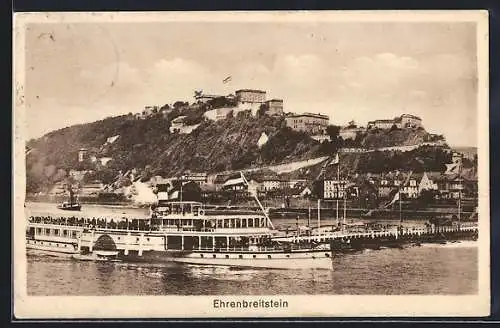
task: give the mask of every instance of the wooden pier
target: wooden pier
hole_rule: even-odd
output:
[[[355,231],[327,231],[312,233],[308,235],[295,235],[276,237],[272,240],[279,242],[304,243],[331,243],[333,251],[337,247],[342,250],[348,246],[352,246],[349,248],[375,248],[387,246],[390,247],[396,247],[401,246],[408,242],[417,244],[422,243],[443,243],[447,241],[466,240],[476,240],[478,235],[478,229],[477,224],[465,223],[460,225],[446,226],[436,226],[408,228],[395,227],[391,229],[380,231],[367,231],[363,232]]]

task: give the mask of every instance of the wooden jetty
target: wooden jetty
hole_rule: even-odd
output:
[[[408,244],[413,244],[417,245],[425,243],[444,243],[452,241],[467,240],[477,240],[478,234],[478,228],[476,223],[464,223],[460,225],[444,226],[436,226],[408,228],[397,227],[381,231],[367,231],[363,232],[357,231],[318,231],[307,234],[276,237],[272,239],[277,242],[306,243],[329,243],[333,251],[340,251],[370,249],[377,249],[385,247],[402,247]]]

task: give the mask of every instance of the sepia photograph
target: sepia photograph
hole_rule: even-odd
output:
[[[137,318],[369,316],[483,316],[490,312],[489,216],[488,15],[485,11],[294,12],[21,13],[14,16],[14,237],[14,310],[18,318]]]

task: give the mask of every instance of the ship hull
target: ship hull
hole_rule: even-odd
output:
[[[330,251],[326,250],[310,250],[306,251],[280,252],[273,251],[267,252],[226,252],[220,251],[216,252],[204,251],[148,251],[144,252],[140,255],[136,252],[131,252],[125,256],[122,252],[118,257],[124,261],[137,262],[166,262],[199,265],[250,268],[285,269],[325,269],[329,270],[333,269],[333,265]]]
[[[58,206],[58,209],[68,211],[80,211],[81,209],[81,205],[74,205],[72,206]]]
[[[26,248],[39,251],[47,254],[58,255],[68,255],[77,254],[78,252],[77,248],[75,248],[74,243],[70,242],[60,242],[50,241],[36,240],[28,239],[26,242]]]

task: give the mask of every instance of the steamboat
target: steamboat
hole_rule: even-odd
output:
[[[81,209],[81,205],[78,201],[77,196],[76,198],[70,186],[69,191],[69,197],[70,195],[69,201],[70,202],[66,201],[57,206],[59,208],[58,209],[70,211],[80,211]]]
[[[140,262],[173,262],[200,265],[287,269],[313,268],[324,269],[332,269],[331,251],[329,245],[313,241],[305,242],[284,242],[274,239],[280,232],[276,230],[259,200],[256,198],[261,210],[207,209],[203,203],[191,201],[172,201],[159,197],[156,208],[152,208],[148,217],[134,219],[126,218],[74,218],[29,217],[27,228],[27,248],[40,250],[48,252],[68,254],[76,259],[116,260]]]

